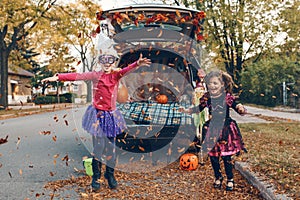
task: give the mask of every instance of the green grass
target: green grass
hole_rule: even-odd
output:
[[[251,124],[239,124],[249,153],[243,155],[251,165],[253,171],[266,175],[275,186],[279,193],[286,193],[295,198],[300,198],[299,194],[300,188],[300,168],[299,164],[300,160],[300,123],[274,122],[275,123]]]

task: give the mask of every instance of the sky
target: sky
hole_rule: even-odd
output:
[[[117,0],[98,0],[100,5],[101,5],[103,10],[110,9],[116,7],[118,7],[122,5],[125,5],[134,3],[133,1],[129,0],[124,0],[120,1],[120,0],[117,2]]]
[[[102,6],[103,10],[109,9],[126,5],[134,4],[151,3],[158,3],[162,1],[156,0],[120,0],[95,0],[95,2],[100,4]],[[166,0],[167,3],[173,2],[175,1],[170,1]]]

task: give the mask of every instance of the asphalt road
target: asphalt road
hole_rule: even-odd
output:
[[[40,195],[44,192],[43,187],[46,182],[56,180],[69,178],[76,175],[74,168],[79,169],[83,169],[82,164],[82,157],[90,154],[81,142],[78,136],[76,123],[77,113],[72,109],[67,110],[38,114],[22,117],[9,119],[0,121],[0,138],[5,138],[8,134],[8,142],[0,145],[0,199],[6,200],[36,199],[36,195]],[[51,133],[48,135],[44,134]]]
[[[76,176],[75,168],[80,170],[83,169],[82,164],[82,156],[89,156],[89,152],[79,138],[83,135],[80,123],[84,108],[75,108],[71,109],[32,115],[23,117],[0,120],[0,138],[4,138],[8,135],[8,142],[0,145],[0,199],[5,200],[36,199],[36,195],[45,193],[43,197],[47,197],[48,190],[42,189],[46,182],[63,179],[68,179],[72,176]],[[259,115],[272,116],[296,120],[300,120],[300,113],[275,112],[251,107],[247,107],[249,114],[244,116],[240,116],[232,112],[232,116],[239,123],[262,122],[268,122],[256,116]],[[72,190],[68,190],[71,199],[77,196],[76,192]],[[62,159],[67,157],[68,159]]]

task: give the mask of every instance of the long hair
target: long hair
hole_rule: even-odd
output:
[[[232,92],[234,83],[232,78],[228,73],[221,70],[216,70],[218,71],[212,71],[208,73],[205,77],[205,81],[207,84],[212,77],[217,77],[220,81],[224,83],[224,88],[227,94],[228,93],[232,94]]]

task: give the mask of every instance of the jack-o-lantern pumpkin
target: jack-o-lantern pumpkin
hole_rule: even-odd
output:
[[[168,102],[168,97],[166,95],[162,94],[158,94],[156,97],[156,100],[158,103],[165,104]]]
[[[117,102],[120,103],[126,103],[128,99],[128,90],[124,85],[120,84],[118,89],[117,98]]]
[[[187,154],[183,154],[180,158],[180,169],[185,170],[193,170],[197,169],[198,165],[198,159],[197,155],[190,153],[185,153]]]

